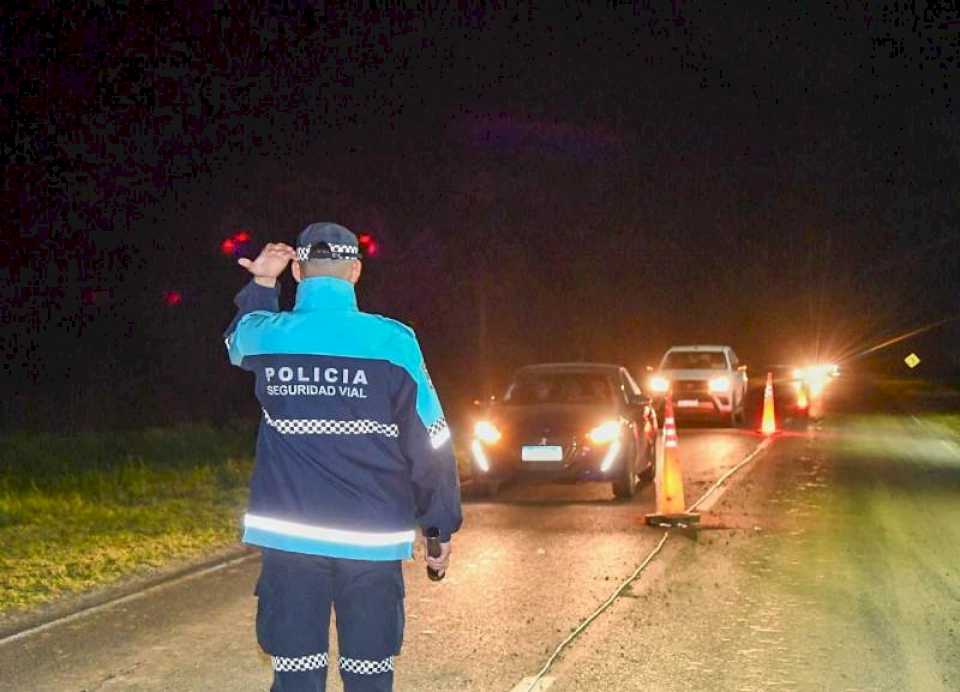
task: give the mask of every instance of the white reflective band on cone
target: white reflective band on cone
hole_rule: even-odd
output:
[[[385,546],[412,542],[415,538],[415,530],[387,533],[376,533],[344,530],[319,527],[249,514],[245,514],[244,523],[246,527],[259,529],[285,535],[344,544],[364,546]]]

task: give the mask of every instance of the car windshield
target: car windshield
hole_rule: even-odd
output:
[[[504,398],[504,403],[516,405],[557,404],[606,404],[614,401],[613,392],[607,377],[601,374],[583,373],[543,373],[533,374],[527,373],[519,376],[509,387]]]
[[[662,367],[666,369],[726,369],[727,365],[724,355],[721,351],[675,351],[667,354]]]

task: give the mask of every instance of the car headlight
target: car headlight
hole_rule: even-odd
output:
[[[484,443],[490,445],[494,444],[500,440],[502,435],[498,429],[492,422],[485,420],[481,420],[476,423],[474,427],[474,433],[475,437]]]
[[[649,381],[650,390],[656,393],[665,393],[669,390],[670,386],[669,380],[661,376],[652,376]]]
[[[726,377],[717,377],[709,380],[708,385],[708,390],[712,393],[722,393],[729,392],[731,388],[730,378]]]
[[[590,430],[587,436],[591,442],[598,445],[602,444],[606,444],[618,438],[621,432],[621,424],[619,420],[609,420],[601,424]]]

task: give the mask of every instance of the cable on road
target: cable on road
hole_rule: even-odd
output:
[[[772,443],[772,438],[767,438],[762,442],[749,454],[742,460],[723,474],[686,510],[689,512],[693,512],[729,478],[744,466],[752,461],[768,447]]]
[[[670,535],[670,531],[665,531],[657,544],[632,573],[608,598],[559,644],[536,675],[532,679],[524,692],[532,692],[565,648],[577,638],[595,620],[612,605],[621,594],[638,578],[653,559],[659,554]],[[749,454],[742,460],[723,474],[688,508],[687,512],[692,512],[698,507],[733,475],[743,467],[749,463],[770,446],[773,438],[768,438],[763,441]]]
[[[636,580],[647,566],[661,550],[670,535],[669,531],[665,531],[657,544],[636,569],[618,588],[613,594],[586,619],[565,639],[558,646],[541,669],[533,678],[525,692],[532,692],[539,682],[548,671],[556,659],[569,644],[580,634],[598,617],[611,606],[614,602],[632,582]]]

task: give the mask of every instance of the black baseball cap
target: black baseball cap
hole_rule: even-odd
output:
[[[360,250],[356,235],[346,228],[338,224],[327,222],[310,223],[298,236],[296,252],[298,260],[303,261],[310,259],[330,259],[337,260],[360,259]]]

